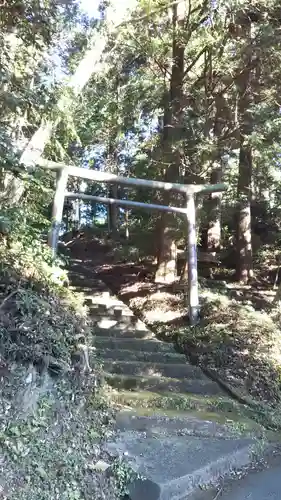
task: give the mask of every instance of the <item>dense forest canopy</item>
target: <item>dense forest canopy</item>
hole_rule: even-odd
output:
[[[280,140],[281,126],[280,103],[280,60],[281,22],[279,4],[274,0],[270,1],[138,0],[125,2],[121,8],[116,1],[100,3],[95,19],[90,18],[75,0],[30,1],[26,2],[5,2],[1,9],[1,120],[0,124],[1,172],[1,218],[15,220],[19,210],[26,212],[26,223],[38,227],[43,220],[50,220],[50,205],[53,194],[53,177],[35,167],[37,158],[44,154],[45,158],[137,177],[194,184],[227,182],[228,192],[198,199],[198,243],[202,249],[211,252],[226,250],[232,266],[236,268],[236,278],[246,282],[253,277],[253,256],[267,245],[279,245],[280,211]],[[185,239],[185,225],[172,215],[150,215],[113,208],[109,212],[109,227],[115,237],[125,229],[151,231],[154,243],[151,249],[158,261],[157,276],[161,276],[166,263],[173,261],[173,248]],[[93,194],[108,194],[139,200],[181,205],[186,201],[180,196],[119,188],[87,184],[72,180],[71,190],[82,189]],[[77,204],[66,203],[65,210],[68,226],[80,216]],[[91,221],[102,208],[93,204],[81,211]],[[32,169],[26,160],[31,158],[33,162]]]

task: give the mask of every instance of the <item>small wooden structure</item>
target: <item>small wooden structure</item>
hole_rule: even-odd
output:
[[[220,192],[226,190],[226,185],[222,184],[210,185],[189,185],[118,176],[112,174],[49,161],[41,159],[38,163],[41,167],[56,171],[57,177],[56,190],[53,205],[53,214],[52,212],[53,223],[49,243],[55,255],[57,248],[58,240],[62,219],[64,203],[65,198],[80,199],[94,201],[103,204],[114,204],[131,208],[142,208],[148,210],[153,210],[176,213],[184,216],[187,224],[187,242],[188,282],[188,298],[189,320],[191,325],[195,325],[198,321],[199,317],[199,306],[198,287],[197,264],[196,221],[195,194],[209,194],[215,192]],[[154,204],[88,195],[81,193],[67,192],[67,184],[69,176],[72,176],[97,182],[117,184],[128,186],[145,187],[157,190],[178,192],[185,195],[186,203],[184,208],[178,207]]]

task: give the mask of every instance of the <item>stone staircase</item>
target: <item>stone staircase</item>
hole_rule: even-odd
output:
[[[117,399],[124,404],[131,406],[144,404],[155,403],[155,394],[159,396],[159,407],[162,407],[161,402],[162,396],[168,402],[171,410],[176,409],[182,401],[182,408],[192,408],[198,399],[199,408],[203,401],[217,401],[220,406],[225,402],[227,407],[233,406],[232,401],[227,398],[220,387],[204,375],[200,368],[187,363],[184,355],[176,352],[172,344],[159,341],[143,322],[137,318],[127,306],[110,293],[106,285],[99,280],[87,277],[85,286],[85,278],[86,270],[78,266],[80,272],[70,274],[72,285],[75,290],[85,295],[85,303],[89,309],[89,314],[93,322],[95,339],[95,354],[102,361],[105,380],[114,388],[118,389]]]
[[[102,362],[104,378],[112,389],[111,396],[120,409],[117,419],[118,436],[114,443],[107,443],[107,451],[114,455],[125,456],[130,465],[146,478],[134,481],[130,488],[130,499],[135,500],[164,500],[197,498],[201,486],[219,481],[222,476],[232,473],[233,469],[240,469],[252,462],[252,452],[261,429],[246,417],[242,417],[240,407],[226,395],[216,383],[205,376],[200,368],[188,364],[183,354],[177,353],[172,345],[158,340],[142,321],[136,318],[127,306],[110,293],[107,287],[78,262],[73,262],[70,274],[72,287],[84,295],[93,324],[95,354]]]

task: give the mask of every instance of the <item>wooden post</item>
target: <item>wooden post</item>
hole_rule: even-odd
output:
[[[51,231],[49,237],[49,245],[52,249],[53,257],[55,256],[57,248],[58,242],[59,233],[61,225],[64,205],[65,194],[67,186],[68,176],[68,172],[66,168],[57,170],[57,175],[56,188],[53,205],[52,216],[52,226]]]
[[[197,260],[196,221],[196,214],[195,199],[194,195],[187,195],[186,211],[187,225],[187,252],[188,274],[188,297],[189,319],[191,326],[193,326],[197,324],[199,320],[199,308],[198,285]]]

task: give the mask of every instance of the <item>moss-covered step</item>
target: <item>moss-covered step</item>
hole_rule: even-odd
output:
[[[121,350],[115,349],[106,349],[98,348],[95,352],[96,356],[102,360],[117,361],[132,361],[141,362],[146,361],[152,363],[178,364],[182,364],[185,360],[185,356],[177,353],[172,350],[167,352],[146,352],[126,349]]]
[[[185,393],[217,395],[224,394],[218,385],[210,380],[190,379],[178,379],[166,377],[140,376],[114,374],[106,372],[103,372],[104,378],[109,385],[115,388],[130,390],[149,390],[155,392],[162,392]]]
[[[111,399],[120,405],[131,408],[137,408],[142,411],[161,411],[163,410],[177,414],[182,411],[200,411],[206,416],[214,412],[222,412],[232,417],[233,414],[241,414],[241,406],[236,403],[235,401],[224,396],[212,396],[178,393],[172,393],[168,391],[157,392],[140,390],[141,391],[117,390],[110,393]]]
[[[175,352],[172,345],[164,342],[159,341],[154,338],[148,339],[126,338],[127,337],[117,338],[106,335],[102,336],[95,337],[93,342],[96,348],[121,350],[131,350],[137,352],[147,352],[168,353]]]
[[[176,364],[161,362],[155,363],[147,361],[141,361],[137,360],[131,361],[104,360],[103,367],[105,371],[112,374],[116,374],[132,376],[153,377],[160,380],[163,377],[167,377],[172,379],[189,380],[197,380],[204,381],[213,386],[213,384],[203,373],[200,368],[186,363],[185,362],[184,356],[181,364],[174,363]]]

